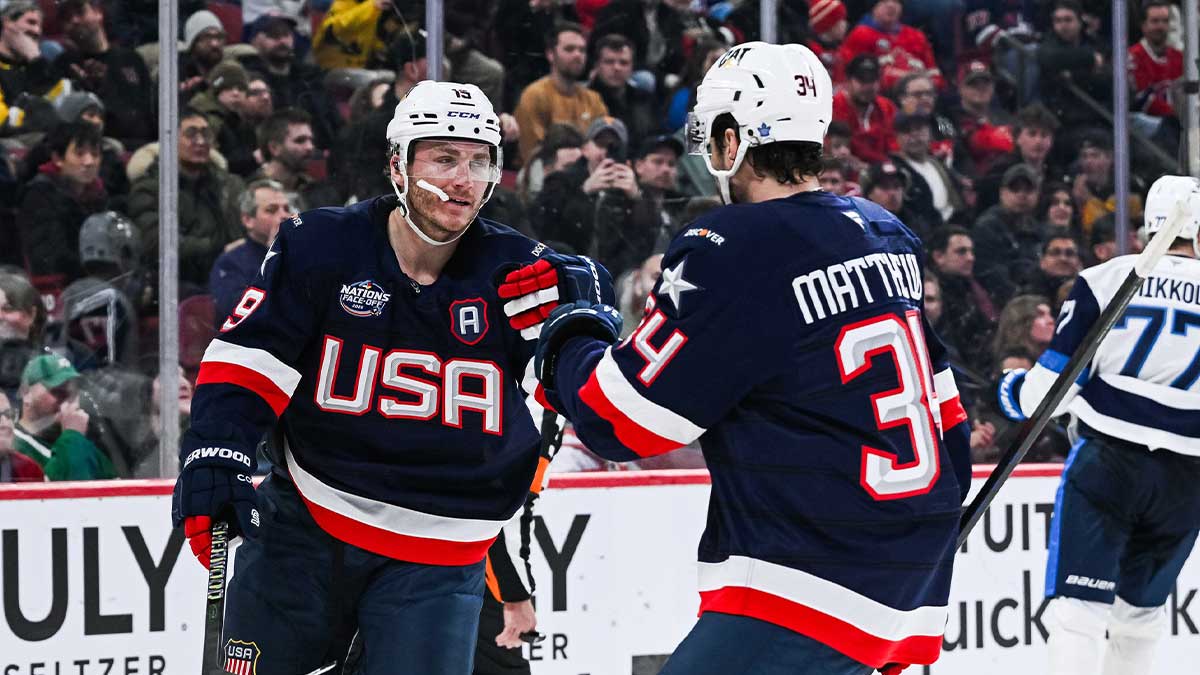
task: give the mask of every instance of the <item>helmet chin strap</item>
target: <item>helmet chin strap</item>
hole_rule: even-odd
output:
[[[708,171],[716,180],[723,203],[727,205],[733,203],[730,190],[730,178],[736,173],[744,159],[748,146],[747,142],[741,141],[737,150],[731,168],[723,170],[715,169],[712,165],[710,155],[704,155],[705,164]]]
[[[441,247],[455,242],[464,235],[469,228],[470,224],[455,236],[447,241],[437,241],[425,234],[413,221],[410,214],[410,209],[407,203],[407,187],[408,179],[406,174],[406,189],[401,191],[394,180],[389,179],[394,191],[398,198],[402,217],[413,232],[423,241],[432,246]],[[445,192],[423,179],[416,181],[416,186],[432,193],[444,202],[449,201],[449,197]],[[485,197],[484,204],[490,196],[491,188]]]

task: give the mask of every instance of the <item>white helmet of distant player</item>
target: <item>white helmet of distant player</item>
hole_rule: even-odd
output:
[[[1156,180],[1148,193],[1144,216],[1146,235],[1153,235],[1162,229],[1176,217],[1181,217],[1185,219],[1178,237],[1192,240],[1194,249],[1200,257],[1196,239],[1200,233],[1200,179],[1192,177],[1165,175]]]
[[[432,192],[445,202],[449,198],[440,189],[424,180],[411,181],[408,171],[409,150],[416,141],[424,139],[443,139],[471,141],[489,145],[493,159],[488,167],[471,167],[472,178],[489,182],[480,206],[487,202],[500,179],[503,162],[499,119],[489,99],[476,85],[431,81],[422,81],[413,87],[397,105],[392,119],[387,126],[386,136],[391,148],[391,160],[405,178],[403,190],[393,179],[392,186],[399,200],[399,208],[410,228],[425,242],[436,247],[454,242],[465,233],[465,229],[449,241],[442,242],[434,240],[421,231],[412,220],[407,198],[409,191],[417,187]]]
[[[829,75],[821,61],[806,47],[796,44],[777,45],[761,42],[750,42],[733,47],[715,62],[698,87],[696,105],[688,120],[689,152],[703,155],[709,172],[716,178],[724,202],[730,203],[729,178],[737,172],[749,148],[782,141],[801,141],[821,144],[832,118],[833,89]],[[724,170],[713,168],[708,148],[714,121],[727,112],[738,124],[739,146],[731,167]]]

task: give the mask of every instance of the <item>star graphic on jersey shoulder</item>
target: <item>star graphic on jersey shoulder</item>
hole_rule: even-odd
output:
[[[269,250],[265,255],[260,268],[260,276],[265,276],[265,268],[269,260],[273,257],[279,255],[275,250]]]
[[[663,270],[658,294],[669,297],[677,312],[681,311],[681,295],[685,292],[699,289],[699,287],[689,282],[683,276],[686,259],[681,261],[673,269],[669,268]]]

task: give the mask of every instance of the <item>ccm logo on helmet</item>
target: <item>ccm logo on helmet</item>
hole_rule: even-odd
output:
[[[481,114],[464,111],[451,110],[445,115],[449,118],[481,119]]]

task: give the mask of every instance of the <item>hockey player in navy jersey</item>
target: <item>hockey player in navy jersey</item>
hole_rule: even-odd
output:
[[[613,308],[558,295],[558,307],[536,302],[533,279],[556,264],[547,260],[510,274],[499,293],[517,305],[516,326],[525,326],[545,313],[534,366],[551,404],[572,421],[581,440],[595,453],[619,462],[668,452],[699,439],[713,481],[707,526],[699,545],[701,617],[662,670],[669,675],[855,675],[936,661],[941,649],[960,509],[969,478],[969,427],[942,347],[922,316],[922,246],[916,237],[890,213],[867,200],[840,197],[820,190],[821,143],[831,117],[831,80],[818,59],[803,46],[749,43],[730,48],[704,76],[690,128],[728,205],[707,214],[676,235],[663,260],[663,271],[636,332],[618,345],[620,320]]]
[[[229,587],[224,639],[227,671],[275,675],[309,674],[339,662],[356,628],[363,643],[361,671],[366,674],[466,675],[470,673],[485,582],[484,554],[525,500],[538,464],[540,406],[528,400],[533,344],[509,328],[491,281],[501,265],[535,261],[546,248],[504,226],[476,217],[500,178],[500,128],[491,104],[476,86],[422,81],[398,105],[386,133],[391,149],[388,171],[396,192],[348,207],[316,209],[283,223],[255,279],[204,355],[189,428],[180,444],[182,469],[174,494],[173,519],[184,526],[192,548],[206,565],[213,519],[227,520],[243,538]],[[256,446],[267,431],[276,466],[257,491],[251,485]]]
[[[1200,398],[1195,386],[1200,374],[1200,262],[1196,258],[1196,241],[1200,223],[1200,179],[1171,176],[1159,178],[1147,196],[1145,228],[1152,235],[1166,224],[1182,202],[1188,210],[1183,229],[1099,347],[1091,363],[1054,412],[1075,417],[1078,438],[1066,462],[1052,520],[1046,578],[1047,607],[1044,622],[1049,633],[1050,672],[1059,675],[1145,675],[1151,672],[1155,646],[1168,627],[1166,602],[1200,529]],[[1008,417],[1019,421],[1032,414],[1138,259],[1127,254],[1082,272],[1059,315],[1053,340],[1031,371],[1011,370],[1000,381],[1000,405]]]

